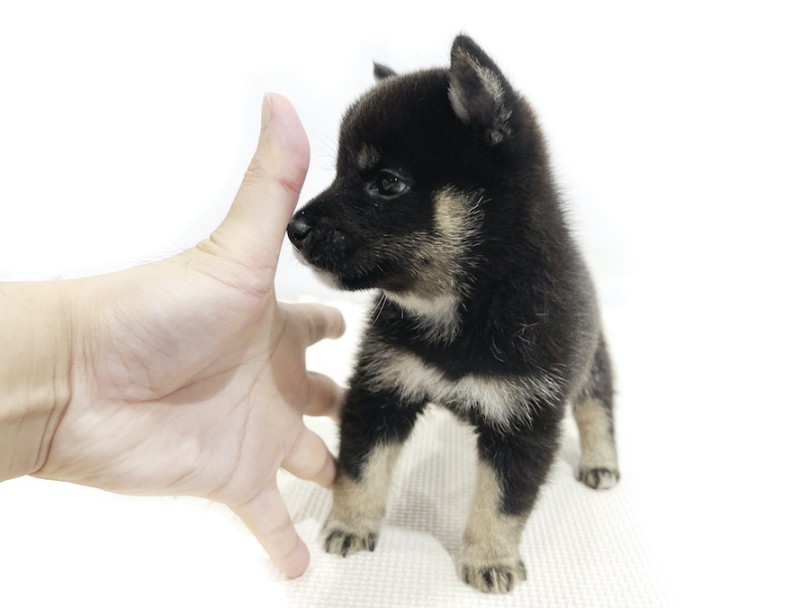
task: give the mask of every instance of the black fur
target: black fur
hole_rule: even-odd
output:
[[[472,376],[487,380],[531,378],[556,390],[527,392],[506,425],[481,410],[450,401],[441,403],[477,429],[479,457],[495,470],[501,488],[501,513],[525,517],[532,507],[557,450],[565,402],[586,396],[595,397],[610,413],[612,394],[610,363],[601,333],[592,283],[568,229],[536,118],[526,102],[516,93],[493,61],[470,39],[460,35],[453,44],[450,69],[437,69],[402,75],[375,64],[379,84],[347,110],[341,130],[335,183],[296,214],[287,232],[304,260],[346,289],[382,289],[372,314],[343,412],[339,461],[340,474],[360,480],[365,460],[376,444],[404,442],[427,403],[427,397],[410,398],[378,382],[380,356],[388,349],[411,354],[450,383]],[[437,195],[445,190],[461,197],[480,218],[448,262],[441,257],[444,235],[436,217]],[[442,339],[425,331],[425,319],[401,302],[406,297],[420,298],[426,302],[437,296],[454,296],[454,330]],[[483,575],[488,580],[497,574],[510,589],[513,575],[493,569]],[[405,184],[405,191],[392,196],[387,189],[393,181],[392,192]]]

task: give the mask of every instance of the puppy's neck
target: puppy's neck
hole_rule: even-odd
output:
[[[460,302],[458,296],[445,294],[427,297],[409,292],[398,292],[383,291],[383,296],[399,308],[412,319],[423,332],[424,340],[435,342],[451,342],[459,333],[461,321],[459,311]]]

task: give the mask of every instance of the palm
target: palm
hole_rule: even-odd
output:
[[[252,298],[199,272],[189,277],[186,271],[179,282],[170,277],[183,267],[171,260],[130,272],[126,282],[135,282],[129,302],[100,311],[99,326],[105,328],[86,357],[87,367],[75,374],[82,384],[76,385],[71,403],[53,441],[48,465],[59,466],[58,477],[124,492],[150,493],[163,489],[178,493],[206,494],[226,486],[238,467],[246,465],[240,449],[250,430],[247,420],[260,414],[259,404],[279,397],[267,364],[280,336],[271,336],[272,319],[280,312],[272,298]],[[143,289],[137,285],[138,274],[153,278],[156,270],[175,285],[169,293],[146,284]],[[190,475],[203,462],[208,462],[203,475]],[[272,449],[281,452],[285,446],[272,442]],[[264,463],[272,472],[272,468],[273,461],[265,458]]]

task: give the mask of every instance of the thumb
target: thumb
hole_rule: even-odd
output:
[[[226,218],[211,236],[211,241],[225,250],[226,254],[251,267],[269,272],[272,280],[288,222],[297,202],[309,164],[309,143],[299,118],[291,103],[281,95],[269,93],[263,97],[260,134],[257,148]]]

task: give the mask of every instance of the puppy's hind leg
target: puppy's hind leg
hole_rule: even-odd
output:
[[[604,338],[600,337],[588,380],[582,390],[573,403],[573,413],[579,430],[581,451],[581,456],[577,476],[578,480],[594,489],[609,489],[616,485],[620,476],[615,442],[613,416],[613,393],[611,365]]]

